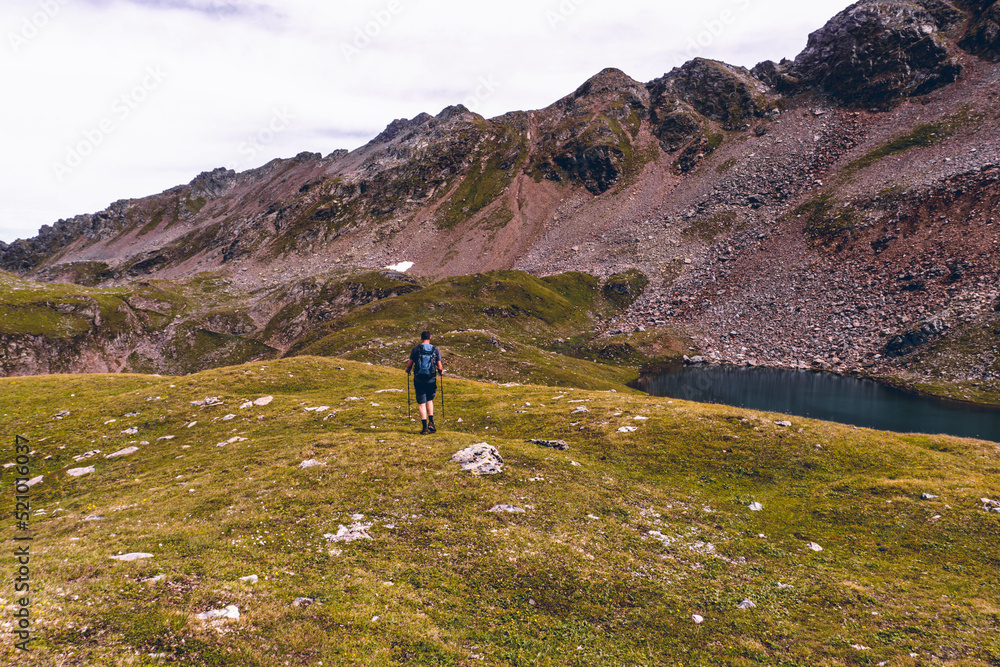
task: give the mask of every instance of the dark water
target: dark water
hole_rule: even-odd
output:
[[[974,406],[914,395],[870,381],[818,372],[720,366],[686,368],[675,373],[642,377],[636,385],[649,394],[707,403],[716,403],[763,411],[776,412],[884,430],[908,433],[948,434],[1000,442],[1000,409]]]

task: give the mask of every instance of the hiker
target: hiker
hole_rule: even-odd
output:
[[[407,375],[415,368],[414,379],[414,386],[418,408],[423,427],[421,433],[423,435],[436,432],[433,401],[437,390],[436,376],[444,373],[440,351],[430,343],[430,333],[425,331],[420,334],[421,338],[421,343],[413,348],[406,366]]]

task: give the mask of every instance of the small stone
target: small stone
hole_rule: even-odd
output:
[[[545,447],[553,448],[561,451],[565,451],[569,449],[569,445],[565,441],[559,440],[551,440],[533,439],[528,441],[533,444]]]
[[[746,610],[754,609],[758,606],[754,602],[749,599],[744,599],[738,606],[739,609]]]
[[[106,459],[112,459],[130,455],[135,453],[139,451],[139,448],[133,446],[105,456]]]
[[[133,562],[139,560],[152,558],[155,556],[150,553],[139,552],[135,553],[132,553],[114,556],[110,558],[116,560],[123,562]]]
[[[921,497],[922,500],[928,501],[937,499],[940,496],[930,494],[928,493],[923,493]]]
[[[241,578],[240,577],[240,581],[252,584],[255,584],[259,582],[259,578],[258,575],[249,575]]]
[[[705,619],[701,615],[695,614],[693,616],[692,614],[692,619],[695,624],[700,625],[704,622]]]
[[[132,427],[121,431],[122,436],[123,435],[136,435],[139,431],[139,429],[135,427]]]
[[[786,584],[779,582],[778,585],[778,589],[781,590],[785,590],[794,588],[794,586]]]
[[[363,401],[364,399],[360,397],[348,397],[343,400],[346,402],[356,402]]]
[[[824,550],[821,546],[814,542],[810,542],[807,546],[807,548],[815,552],[821,552]]]
[[[774,423],[779,426],[782,427],[788,428],[792,426],[792,423],[788,421],[775,421]]]
[[[29,488],[35,486],[43,481],[44,476],[40,475],[29,480],[26,484]]]
[[[630,433],[634,432],[638,430],[636,427],[630,426],[625,426],[618,429],[619,434],[620,433]]]
[[[197,407],[209,407],[213,406],[222,405],[222,401],[220,397],[206,397],[205,399],[197,401],[192,401],[191,404]]]
[[[240,619],[240,613],[238,607],[234,605],[230,605],[222,609],[217,609],[195,615],[197,619],[204,621],[221,619],[225,620],[232,619]]]
[[[579,406],[573,410],[571,414],[576,414],[589,413],[590,411],[589,409],[584,406]]]
[[[298,467],[300,469],[306,469],[321,466],[325,466],[326,464],[322,462],[314,460],[308,460],[301,463]]]
[[[72,477],[79,477],[84,475],[91,474],[95,472],[95,468],[92,466],[82,468],[76,468],[68,470],[67,474]]]
[[[320,406],[318,407],[313,407],[305,408],[305,411],[310,412],[314,412],[321,413],[330,410],[330,406]]]
[[[489,510],[489,512],[496,513],[512,513],[516,514],[525,513],[527,512],[522,508],[506,504],[501,504],[495,506]]]
[[[234,414],[226,414],[222,419],[222,421],[230,421],[234,419],[235,419],[236,415]]]
[[[370,523],[365,524],[359,523],[355,523],[348,527],[340,525],[337,534],[325,534],[324,537],[328,542],[351,542],[359,540],[370,540],[374,539],[366,532],[374,525]]]
[[[763,511],[763,509],[764,509],[762,504],[758,502],[754,502],[749,505],[749,507],[750,511],[757,512]]]
[[[274,398],[273,396],[266,396],[257,399],[253,401],[253,404],[259,407],[264,407],[268,405],[273,402]]]
[[[314,599],[306,597],[298,597],[293,601],[292,606],[297,607],[305,607],[310,606],[315,603]]]
[[[172,435],[168,435],[166,436],[158,437],[157,442],[174,440],[177,437]]]
[[[404,393],[404,391],[400,389],[394,388],[390,388],[392,389],[388,389],[380,390],[375,392],[376,394],[395,393]]]
[[[247,401],[243,403],[239,406],[240,410],[252,408],[255,404],[251,401]]]
[[[101,521],[105,519],[105,517],[98,515],[90,515],[86,517],[85,516],[84,521]]]

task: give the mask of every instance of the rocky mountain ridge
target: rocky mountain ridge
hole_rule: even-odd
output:
[[[750,70],[698,58],[645,85],[616,70],[604,70],[549,108],[486,119],[458,106],[392,123],[370,143],[354,152],[304,153],[242,174],[217,169],[154,197],[117,202],[104,211],[43,227],[36,239],[0,245],[0,267],[31,279],[108,286],[152,278],[188,280],[211,271],[243,290],[274,288],[327,272],[380,269],[406,260],[415,263],[410,273],[426,280],[513,268],[539,275],[581,270],[603,278],[634,268],[650,278],[646,294],[605,333],[676,325],[695,336],[708,356],[724,361],[899,371],[910,358],[898,340],[934,340],[953,328],[956,311],[977,322],[993,311],[996,235],[991,213],[1000,158],[996,133],[1000,3],[933,0],[862,0],[834,17],[793,61],[762,63]],[[936,320],[931,336],[911,335]]]

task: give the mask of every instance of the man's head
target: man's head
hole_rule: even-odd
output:
[[[421,341],[425,341],[429,342],[431,338],[430,334],[428,331],[424,331],[420,333]]]

